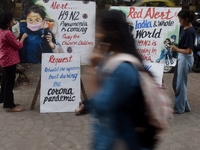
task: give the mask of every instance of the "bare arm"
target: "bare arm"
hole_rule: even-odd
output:
[[[50,33],[49,32],[47,36],[46,34],[46,38],[48,42],[51,49],[55,49],[56,47],[54,43],[52,41],[52,34]]]
[[[189,48],[183,49],[179,48],[175,46],[172,46],[172,51],[176,51],[180,53],[187,54],[191,54],[192,53],[192,49],[188,47]]]
[[[25,33],[22,35],[22,39],[21,37],[20,42],[22,42],[23,43],[26,37],[28,37],[27,33]]]

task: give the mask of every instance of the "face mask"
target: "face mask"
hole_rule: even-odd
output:
[[[27,28],[28,28],[32,31],[37,31],[41,28],[42,22],[41,23],[35,24],[33,24],[27,23]]]

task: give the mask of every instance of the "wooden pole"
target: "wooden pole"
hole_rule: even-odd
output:
[[[35,91],[34,98],[33,97],[32,103],[30,109],[33,110],[35,106],[37,98],[39,94],[41,82],[41,77],[40,77]]]
[[[81,91],[83,95],[84,100],[88,100],[88,98],[85,90],[84,85],[82,81],[82,78],[81,80]]]

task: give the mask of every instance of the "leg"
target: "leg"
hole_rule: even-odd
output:
[[[14,103],[14,99],[13,90],[15,82],[15,75],[16,69],[16,65],[11,65],[13,66],[10,66],[3,68],[3,77],[4,75],[3,79],[4,84],[3,87],[4,85],[3,90],[4,92],[3,95],[4,93],[3,97],[4,103],[3,107],[6,108],[12,108],[16,106]]]
[[[179,113],[184,113],[185,111],[189,111],[191,109],[188,102],[187,95],[187,84],[188,74],[190,71],[192,67],[193,60],[193,57],[182,57],[179,62],[178,64],[177,71],[177,75],[175,91],[175,105],[174,107],[176,112]]]
[[[168,65],[169,65],[168,56],[168,51],[165,56],[165,64]]]
[[[164,48],[161,52],[160,57],[155,61],[159,62],[164,58],[166,54],[166,50]]]
[[[178,62],[177,60],[177,65],[176,65],[173,78],[172,82],[172,86],[174,91],[175,94],[176,92],[176,85],[177,79],[178,73],[177,75],[178,66]]]
[[[169,59],[171,64],[175,63],[174,62],[172,58],[172,52],[170,50],[168,53]]]
[[[0,103],[4,103],[5,97],[5,93],[6,93],[4,89],[5,89],[5,76],[6,78],[3,67],[2,70],[2,74],[1,85],[0,98]]]

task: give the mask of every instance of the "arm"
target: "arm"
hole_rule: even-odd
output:
[[[22,39],[21,37],[20,42],[22,42],[23,43],[26,37],[28,37],[27,33],[25,33],[22,35]]]
[[[179,48],[175,46],[172,46],[172,51],[176,51],[180,53],[187,54],[191,54],[192,53],[192,49],[188,47],[189,48],[183,49]]]
[[[5,36],[6,39],[11,47],[12,47],[16,50],[18,50],[23,47],[23,43],[22,42],[25,38],[25,37],[24,35],[23,40],[18,41],[14,35],[10,30],[8,33],[7,31],[7,34]]]
[[[53,43],[53,38],[54,38],[52,33],[48,32],[48,35],[47,33],[46,38],[48,42],[51,49],[55,49],[56,47],[54,41]]]
[[[191,30],[189,30],[187,34],[183,37],[182,36],[180,43],[178,44],[182,43],[184,43],[179,46],[181,47],[173,46],[172,47],[172,51],[176,51],[180,53],[186,54],[190,54],[192,53],[192,49],[194,48],[195,37],[195,33]]]

